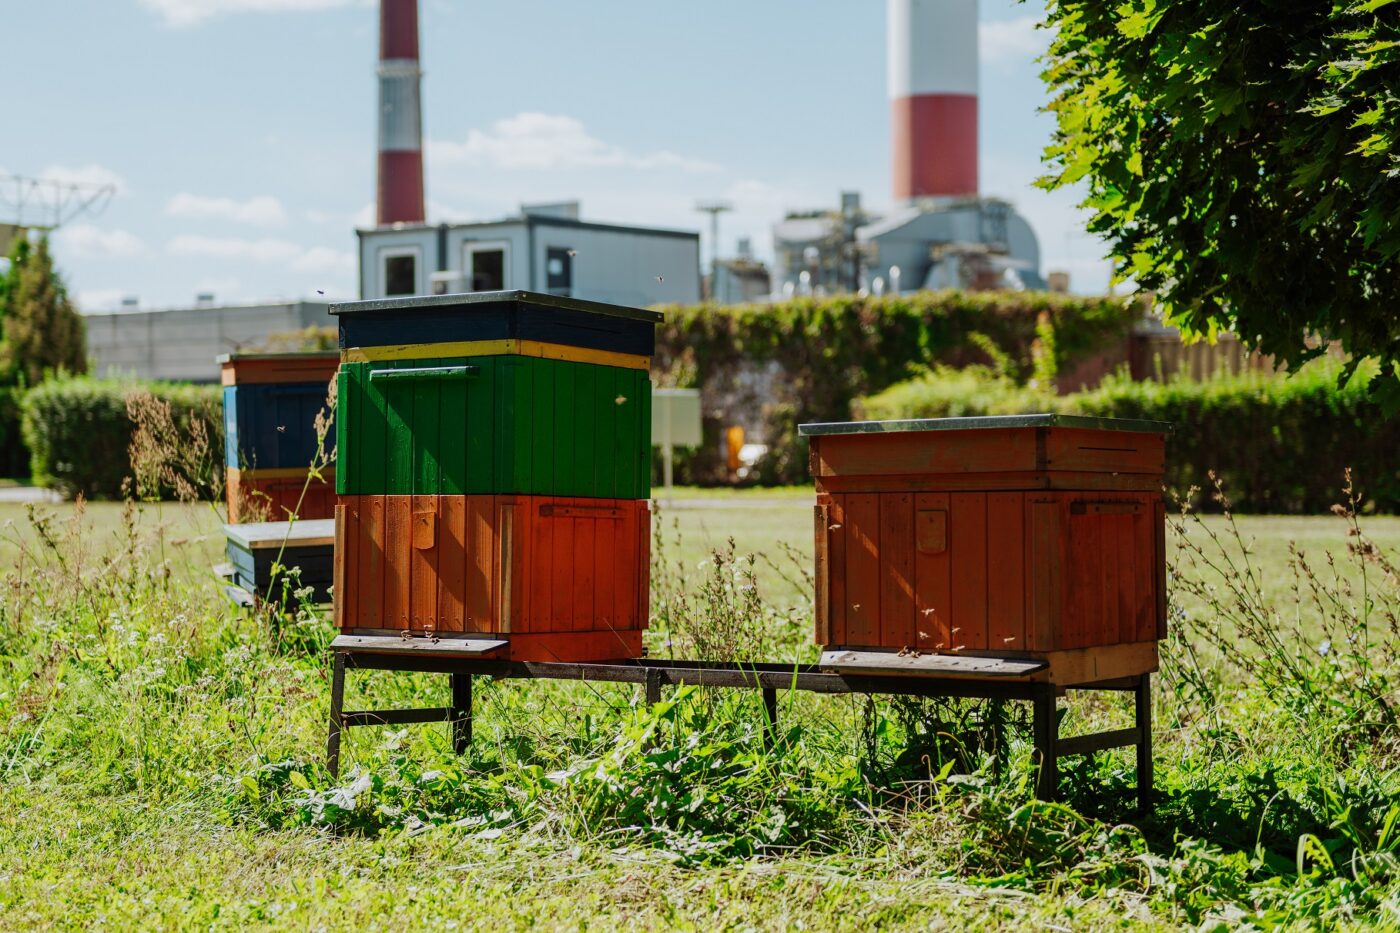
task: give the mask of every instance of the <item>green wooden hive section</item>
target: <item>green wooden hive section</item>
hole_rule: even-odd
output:
[[[517,494],[639,499],[650,497],[651,386],[645,370],[518,355],[496,355],[343,363],[338,379],[337,446],[337,493],[343,495],[411,495]]]

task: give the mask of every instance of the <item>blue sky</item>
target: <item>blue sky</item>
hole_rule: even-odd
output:
[[[56,236],[56,252],[71,289],[86,310],[113,307],[123,295],[138,296],[145,307],[185,303],[204,290],[223,300],[317,296],[354,297],[354,225],[370,222],[374,183],[376,4],[367,0],[48,0],[8,5],[3,78],[8,90],[0,172],[114,182],[119,192],[100,216],[78,218]],[[841,189],[859,190],[873,209],[890,205],[883,0],[707,0],[700,4],[643,0],[421,0],[429,219],[489,218],[512,213],[521,202],[578,198],[587,219],[702,229],[695,200],[721,197],[737,207],[722,219],[721,252],[731,254],[738,236],[750,236],[761,257],[771,252],[769,226],[787,209],[834,205]],[[1051,125],[1035,58],[1046,45],[1035,3],[981,0],[981,178],[983,193],[1010,198],[1038,230],[1046,269],[1069,269],[1075,291],[1101,291],[1108,280],[1100,246],[1085,234],[1073,193],[1046,194],[1031,187]]]

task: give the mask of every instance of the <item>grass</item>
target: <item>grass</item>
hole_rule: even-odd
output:
[[[1151,817],[1128,820],[1132,762],[1112,753],[1066,770],[1067,806],[1031,802],[1025,733],[1015,728],[998,772],[969,743],[982,707],[784,696],[784,740],[771,755],[760,750],[756,695],[688,693],[648,710],[634,687],[484,681],[478,685],[476,741],[467,757],[454,758],[443,726],[351,730],[344,752],[354,770],[335,783],[319,766],[328,696],[324,623],[303,615],[271,622],[227,608],[206,568],[219,553],[217,518],[205,507],[90,504],[75,526],[66,507],[0,509],[0,928],[138,927],[737,928],[1117,927],[1382,925],[1400,922],[1395,826],[1400,825],[1400,757],[1391,731],[1360,736],[1367,685],[1389,683],[1391,658],[1356,677],[1348,666],[1308,675],[1327,684],[1336,705],[1304,709],[1240,678],[1228,641],[1197,676],[1178,658],[1157,682],[1159,803]],[[777,506],[764,489],[702,504],[688,494],[660,512],[659,626],[648,638],[655,654],[705,620],[736,608],[733,637],[781,659],[812,650],[801,566],[811,555],[811,513],[800,490]],[[1325,551],[1345,564],[1348,522],[1327,517],[1238,519],[1268,606],[1327,623],[1291,595],[1290,538],[1326,570]],[[447,699],[441,680],[419,675],[355,675],[350,705],[432,705]],[[1242,613],[1224,580],[1192,590],[1186,561],[1177,568],[1178,627],[1193,630]],[[1072,701],[1065,731],[1129,724],[1121,698]],[[1371,517],[1362,526],[1382,552],[1400,549],[1400,519]],[[1192,542],[1231,531],[1224,517],[1185,529]],[[1366,599],[1381,607],[1390,590],[1375,580]],[[1220,554],[1239,562],[1243,546],[1225,537]]]

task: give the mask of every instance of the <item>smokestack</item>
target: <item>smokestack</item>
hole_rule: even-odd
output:
[[[422,153],[418,16],[417,0],[380,0],[379,135],[377,200],[377,223],[382,226],[398,223],[422,223],[425,219],[424,178]]]
[[[977,0],[887,0],[887,48],[888,82],[892,110],[893,192],[896,201],[908,203],[919,199],[976,195],[978,191],[978,59]]]

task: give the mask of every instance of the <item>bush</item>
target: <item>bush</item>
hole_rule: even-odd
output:
[[[1005,414],[1046,411],[1095,416],[1169,421],[1175,428],[1168,442],[1166,485],[1171,489],[1209,488],[1208,471],[1213,470],[1228,489],[1241,491],[1233,507],[1242,512],[1296,513],[1325,511],[1336,502],[1336,491],[1348,466],[1352,469],[1365,507],[1390,512],[1400,510],[1400,467],[1394,452],[1400,449],[1400,420],[1387,419],[1365,391],[1366,371],[1344,386],[1338,386],[1339,363],[1324,360],[1291,376],[1254,373],[1217,377],[1206,381],[1134,382],[1124,377],[1113,377],[1095,390],[1057,398],[1017,388],[983,371],[956,373],[937,371],[892,387],[857,404],[863,418],[886,419]],[[1194,506],[1216,508],[1208,495],[1198,493]]]
[[[187,428],[196,419],[202,420],[212,446],[223,450],[222,400],[218,387],[155,383],[75,377],[52,379],[26,392],[21,406],[23,438],[31,453],[30,469],[34,482],[71,496],[80,493],[92,499],[121,497],[125,480],[134,475],[129,452],[135,426],[128,414],[128,397],[146,391],[170,405],[175,422]]]
[[[20,406],[23,391],[16,387],[0,387],[0,477],[22,477],[28,475],[29,465],[29,453],[21,437]]]
[[[1021,382],[1044,370],[1062,369],[1124,341],[1138,311],[1122,299],[1073,297],[1048,293],[939,291],[880,298],[803,298],[780,303],[727,306],[708,305],[663,307],[667,321],[660,327],[653,373],[662,384],[701,388],[706,443],[691,455],[678,459],[677,482],[719,483],[727,481],[719,437],[725,425],[744,424],[760,431],[770,451],[758,468],[761,481],[786,484],[808,480],[806,449],[794,428],[802,422],[849,420],[855,399],[879,391],[933,365],[994,364]],[[1053,330],[1053,360],[1038,359],[1047,330]]]

